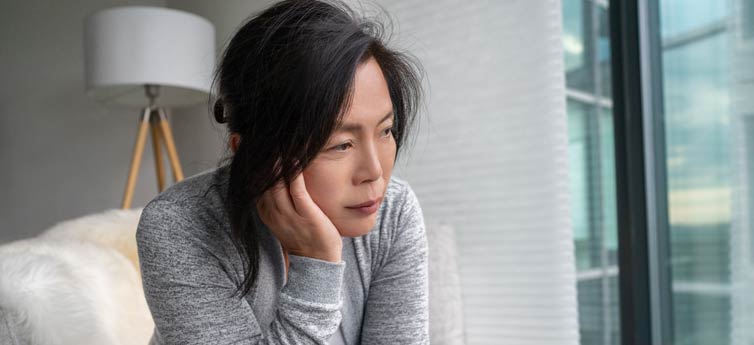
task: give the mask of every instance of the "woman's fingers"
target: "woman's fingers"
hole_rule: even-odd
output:
[[[287,215],[296,212],[288,190],[283,180],[280,180],[270,191],[273,205],[275,205],[276,211],[283,215]]]
[[[272,190],[268,190],[263,193],[259,198],[256,205],[258,213],[260,217],[265,223],[269,223],[271,221],[270,217],[276,212],[276,207],[272,198],[271,191]]]
[[[300,173],[292,182],[290,189],[290,195],[295,209],[299,215],[305,218],[312,218],[317,216],[312,213],[314,203],[306,188],[303,173]]]
[[[293,254],[335,262],[339,261],[342,249],[342,238],[332,222],[314,202],[306,189],[304,177],[301,172],[288,186],[282,181],[277,183],[271,188],[264,192],[257,205],[263,220],[280,242],[284,249]]]

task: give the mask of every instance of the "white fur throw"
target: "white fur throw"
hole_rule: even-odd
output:
[[[101,213],[62,222],[36,237],[13,242],[0,246],[0,343],[45,345],[60,344],[94,344],[143,345],[148,343],[154,327],[143,293],[138,266],[135,235],[141,209],[123,210],[114,209]]]
[[[115,209],[108,211],[62,222],[33,238],[16,241],[0,246],[0,344],[67,345],[146,345],[155,327],[144,297],[139,270],[135,233],[142,209],[123,210]],[[432,224],[427,226],[429,250],[429,279],[430,335],[432,344],[459,345],[464,343],[463,313],[454,229],[448,225]]]

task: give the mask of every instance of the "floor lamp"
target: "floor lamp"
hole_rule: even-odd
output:
[[[136,139],[121,206],[124,210],[130,208],[147,134],[151,130],[158,189],[161,193],[165,187],[162,146],[166,149],[175,182],[182,180],[183,175],[165,107],[188,106],[207,102],[210,89],[210,82],[215,60],[215,32],[212,24],[200,16],[182,11],[158,7],[136,6],[125,6],[102,10],[89,15],[85,20],[84,38],[86,85],[87,95],[108,104],[141,108]]]

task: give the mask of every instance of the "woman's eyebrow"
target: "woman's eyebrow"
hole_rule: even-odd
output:
[[[361,130],[363,126],[361,124],[355,123],[344,123],[336,129],[336,132],[357,132]],[[391,111],[386,114],[378,123],[378,125],[386,121],[387,120],[392,117],[393,113],[392,109]]]

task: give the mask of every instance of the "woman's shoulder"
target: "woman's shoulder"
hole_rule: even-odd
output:
[[[391,177],[383,201],[377,214],[377,219],[374,226],[367,234],[351,239],[358,257],[363,255],[370,264],[368,275],[377,274],[387,263],[391,262],[395,265],[406,260],[411,261],[417,255],[421,255],[426,247],[426,234],[422,211],[417,197],[408,181],[398,177]]]
[[[191,235],[196,236],[200,232],[212,232],[224,227],[225,211],[223,206],[222,191],[225,186],[225,182],[222,178],[220,168],[212,168],[186,178],[170,186],[147,203],[142,210],[141,218],[137,230],[137,235],[143,235],[153,229],[158,229],[157,231],[191,231]]]
[[[372,247],[381,247],[383,250],[389,248],[396,238],[405,236],[407,231],[414,231],[410,228],[416,226],[417,222],[421,222],[423,227],[423,215],[416,195],[408,181],[400,177],[392,176],[386,190],[384,198],[377,215],[376,222],[373,229],[369,233],[365,235],[368,239],[367,243],[371,243]]]
[[[402,191],[409,187],[409,183],[405,180],[395,175],[391,175],[386,192],[386,197],[388,193],[395,197],[399,196]]]
[[[382,221],[395,222],[400,221],[407,216],[412,216],[409,213],[420,211],[417,197],[408,181],[399,177],[391,176],[383,201],[384,208],[379,215]]]
[[[194,175],[188,177],[170,186],[155,197],[149,202],[171,202],[188,206],[196,205],[198,202],[217,201],[211,199],[222,192],[222,188],[227,184],[227,167],[217,167],[202,171]]]

